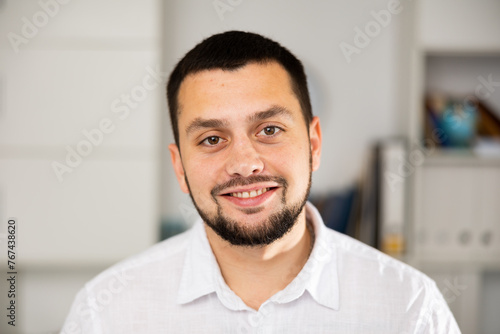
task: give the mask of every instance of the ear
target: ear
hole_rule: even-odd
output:
[[[169,144],[168,148],[170,152],[173,168],[182,191],[185,193],[189,193],[189,189],[187,185],[185,177],[185,173],[182,162],[179,149],[177,145],[175,144]]]
[[[310,123],[309,132],[312,160],[312,170],[315,171],[320,167],[321,150],[322,137],[320,123],[319,117],[315,116]]]

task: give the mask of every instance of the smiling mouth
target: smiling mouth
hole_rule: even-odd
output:
[[[268,188],[263,188],[246,192],[235,192],[224,194],[222,195],[224,196],[228,196],[240,198],[253,198],[261,195],[269,191],[278,188],[276,187],[266,187]]]

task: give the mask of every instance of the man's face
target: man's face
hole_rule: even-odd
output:
[[[203,220],[225,240],[237,245],[264,245],[278,239],[289,231],[301,213],[309,192],[311,172],[319,167],[321,136],[318,118],[307,127],[298,101],[292,90],[288,73],[276,62],[265,64],[251,63],[235,71],[209,70],[187,76],[181,85],[178,98],[179,104],[178,126],[180,148],[173,144],[169,146],[176,175],[183,191],[190,194]]]

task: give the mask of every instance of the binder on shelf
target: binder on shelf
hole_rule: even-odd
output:
[[[406,142],[402,139],[386,140],[379,144],[380,165],[379,170],[379,205],[378,216],[379,222],[378,226],[379,234],[379,238],[378,242],[382,251],[394,256],[401,256],[405,248],[405,207],[407,179],[411,174],[414,167],[407,158]]]
[[[360,188],[357,192],[358,196],[354,203],[355,215],[352,216],[354,222],[348,226],[347,233],[366,244],[376,248],[394,257],[400,257],[404,254],[406,242],[405,234],[406,222],[406,188],[413,169],[407,158],[407,145],[406,140],[399,138],[378,141],[370,152],[368,164],[360,183]]]
[[[355,237],[366,244],[377,248],[390,255],[397,257],[403,254],[405,247],[405,196],[407,180],[409,174],[404,171],[408,163],[406,157],[406,142],[402,139],[389,139],[377,143],[371,153],[369,165],[365,173],[362,185],[360,200],[359,216],[356,226]]]

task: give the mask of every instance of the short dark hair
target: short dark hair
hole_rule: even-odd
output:
[[[176,144],[179,145],[178,113],[178,94],[182,82],[187,76],[204,70],[219,69],[231,71],[236,70],[250,63],[267,63],[275,61],[285,68],[290,76],[292,89],[300,104],[307,127],[312,120],[312,109],[307,84],[307,80],[302,63],[288,50],[275,41],[255,33],[239,31],[227,31],[207,38],[194,47],[178,62],[171,74],[167,86],[167,97],[172,127]]]

